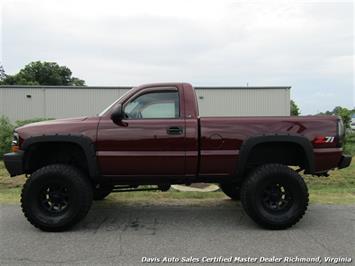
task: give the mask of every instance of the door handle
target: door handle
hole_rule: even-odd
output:
[[[172,135],[181,135],[183,132],[183,128],[181,127],[169,127],[167,130],[167,134]]]

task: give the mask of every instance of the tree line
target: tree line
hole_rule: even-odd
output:
[[[17,73],[18,74],[10,75],[6,74],[4,69],[2,65],[0,67],[0,85],[45,85],[68,86],[85,86],[85,81],[76,77],[72,77],[72,72],[69,68],[65,66],[61,66],[54,62],[46,62],[36,61],[28,64]]]

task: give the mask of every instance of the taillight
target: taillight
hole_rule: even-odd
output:
[[[339,116],[338,118],[337,123],[337,140],[338,138],[337,145],[339,147],[341,147],[342,144],[345,136],[345,128],[342,120]]]

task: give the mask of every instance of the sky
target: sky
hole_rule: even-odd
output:
[[[354,1],[349,1],[253,0],[222,0],[218,1],[198,0],[152,0],[146,1],[128,0],[124,1],[56,0],[0,0],[1,14],[0,61],[7,74],[15,74],[25,65],[32,61],[49,61],[68,66],[75,76],[85,80],[87,85],[96,85],[131,86],[153,82],[180,81],[189,82],[196,86],[279,86],[291,86],[291,98],[295,100],[304,115],[330,110],[337,106],[353,108],[355,100],[354,85]]]

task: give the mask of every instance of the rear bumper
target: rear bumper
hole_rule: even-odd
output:
[[[342,156],[339,162],[338,167],[340,169],[348,167],[351,163],[352,157],[349,155],[342,155]]]
[[[20,175],[24,173],[23,166],[23,156],[24,152],[22,151],[17,151],[19,152],[14,152],[5,154],[3,158],[7,171],[9,172],[11,176],[15,176]]]

